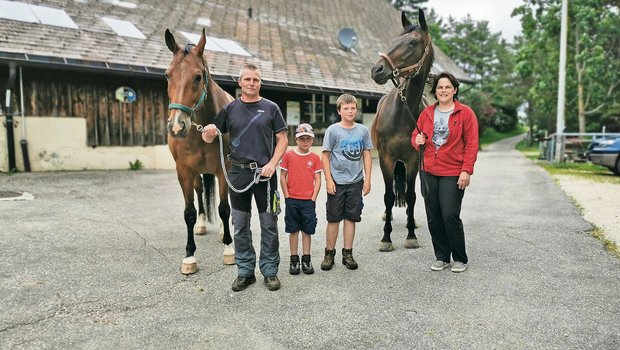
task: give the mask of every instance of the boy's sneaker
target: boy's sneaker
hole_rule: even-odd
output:
[[[269,291],[276,291],[281,288],[280,287],[281,285],[279,280],[277,276],[274,276],[270,277],[265,277],[264,280],[265,283]]]
[[[440,271],[450,266],[449,262],[445,262],[440,260],[436,260],[431,266],[431,270],[436,271]]]
[[[352,249],[344,249],[343,247],[342,252],[343,255],[342,262],[348,269],[353,270],[358,268],[358,264],[354,259],[352,255]]]
[[[311,263],[311,260],[310,255],[303,255],[302,257],[301,264],[302,272],[303,270],[304,274],[312,274],[314,273],[314,269]]]
[[[292,275],[296,275],[300,274],[300,264],[299,255],[291,255],[290,258],[290,266],[289,273]]]
[[[454,263],[451,268],[451,271],[455,273],[458,273],[466,271],[467,267],[467,264],[458,261]]]
[[[250,285],[256,282],[256,280],[255,276],[246,277],[240,276],[238,276],[232,284],[232,290],[235,291],[241,291],[245,289]]]
[[[334,264],[334,260],[336,251],[335,249],[331,250],[325,249],[325,255],[323,260],[321,264],[321,269],[327,271],[327,270],[331,270]]]

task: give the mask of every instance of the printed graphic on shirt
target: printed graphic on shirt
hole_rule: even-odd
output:
[[[446,143],[449,135],[449,130],[448,123],[451,112],[442,112],[436,109],[434,119],[434,131],[433,135],[432,140],[436,147],[438,148]]]
[[[351,161],[358,161],[362,158],[363,148],[363,140],[358,138],[356,139],[345,139],[341,141],[340,146],[343,151],[344,157]]]

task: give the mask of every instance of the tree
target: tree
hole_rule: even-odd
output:
[[[607,126],[607,131],[620,131],[619,114],[620,94],[618,74],[620,70],[620,20],[617,0],[570,0],[568,4],[569,25],[566,76],[566,130],[599,131],[602,126]],[[529,105],[528,117],[532,126],[553,131],[555,127],[555,120],[557,101],[557,81],[558,67],[561,0],[527,0],[525,4],[517,8],[514,13],[521,15],[522,29],[523,35],[518,44],[515,70],[522,81],[530,86],[526,95]]]

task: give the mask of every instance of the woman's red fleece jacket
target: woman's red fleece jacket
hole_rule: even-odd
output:
[[[479,145],[478,135],[478,122],[475,114],[469,106],[454,101],[455,107],[448,120],[449,133],[448,138],[446,143],[437,149],[433,143],[432,138],[434,130],[434,110],[437,103],[427,107],[421,113],[417,121],[418,128],[427,136],[425,146],[422,171],[438,176],[459,176],[462,171],[473,174],[474,164],[477,158],[477,154]],[[417,151],[420,147],[415,143],[415,139],[418,134],[417,127],[413,132],[411,138],[411,144]]]

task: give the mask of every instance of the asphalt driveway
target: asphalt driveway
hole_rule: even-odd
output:
[[[434,272],[428,268],[434,259],[420,195],[415,210],[421,249],[404,250],[405,227],[404,208],[395,209],[395,252],[379,253],[377,247],[382,234],[383,190],[379,169],[375,161],[372,193],[366,198],[362,223],[359,227],[353,250],[361,268],[351,272],[338,263],[331,272],[319,270],[325,239],[324,205],[318,205],[319,226],[313,242],[313,260],[317,272],[312,276],[288,274],[288,239],[281,227],[281,290],[270,293],[260,281],[239,294],[229,290],[237,267],[222,265],[223,246],[217,241],[215,224],[208,235],[197,237],[199,273],[186,277],[179,273],[185,242],[182,196],[173,171],[141,171],[30,173],[0,176],[0,191],[28,191],[34,200],[0,201],[0,348],[5,349],[172,349],[343,349],[620,349],[620,261],[604,250],[601,242],[587,234],[591,227],[549,175],[512,148],[516,138],[498,144],[480,153],[472,183],[464,198],[463,213],[470,264],[466,273]],[[341,237],[336,258],[340,262]],[[254,214],[253,230],[259,228]],[[324,203],[324,188],[318,203]]]

